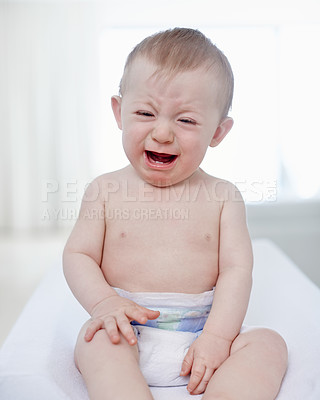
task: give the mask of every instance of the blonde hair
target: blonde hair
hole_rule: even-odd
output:
[[[121,79],[119,91],[120,95],[124,94],[126,88],[128,72],[134,60],[138,57],[143,57],[147,58],[158,66],[157,72],[165,71],[170,77],[180,72],[202,68],[209,70],[213,70],[217,75],[220,80],[220,90],[222,113],[223,117],[227,116],[232,104],[234,81],[232,70],[228,60],[224,54],[203,34],[197,30],[186,28],[176,28],[157,33],[146,38],[134,48],[127,58],[122,79]]]

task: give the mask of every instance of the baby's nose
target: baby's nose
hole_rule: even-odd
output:
[[[174,139],[174,134],[170,126],[166,125],[160,125],[160,124],[156,126],[151,133],[151,135],[152,139],[158,142],[163,144],[168,143],[172,143]]]

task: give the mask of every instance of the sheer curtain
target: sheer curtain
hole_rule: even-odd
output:
[[[95,26],[95,9],[82,4],[18,3],[10,2],[2,4],[1,23],[3,31],[1,38],[1,63],[4,70],[1,74],[1,126],[1,185],[0,226],[10,228],[32,228],[55,225],[62,219],[56,214],[67,203],[73,207],[77,207],[73,191],[79,179],[85,180],[90,178],[92,173],[92,139],[98,131],[99,114],[97,68],[98,63],[97,42],[97,34]]]
[[[229,138],[218,149],[209,151],[203,166],[208,172],[235,181],[251,201],[268,201],[320,197],[319,160],[317,148],[319,129],[316,117],[319,108],[320,66],[318,39],[320,35],[320,16],[318,3],[312,0],[291,2],[285,1],[238,2],[234,0],[223,2],[205,0],[139,1],[135,2],[93,1],[0,1],[0,228],[17,229],[49,228],[74,223],[86,184],[97,175],[124,166],[127,162],[121,148],[121,137],[110,111],[110,96],[116,93],[125,57],[137,40],[154,31],[175,26],[188,26],[199,28],[223,49],[230,59],[237,79],[233,115],[236,122]]]

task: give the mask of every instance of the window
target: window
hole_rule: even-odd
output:
[[[283,200],[290,198],[309,198],[319,196],[320,182],[314,172],[320,169],[320,159],[317,155],[316,139],[319,134],[316,119],[320,80],[319,76],[320,60],[316,53],[316,38],[320,36],[320,28],[303,26],[280,28],[276,26],[250,26],[240,27],[198,28],[204,33],[226,54],[232,66],[235,77],[235,93],[231,115],[235,121],[234,127],[226,138],[217,148],[209,149],[202,165],[208,173],[234,182],[240,189],[246,201],[253,202]],[[133,47],[146,36],[157,31],[157,28],[143,29],[134,28],[128,29],[109,29],[102,31],[100,47],[100,70],[104,140],[105,144],[102,149],[99,145],[96,161],[108,160],[108,170],[119,168],[127,163],[121,144],[121,135],[117,131],[109,103],[110,96],[117,93],[126,57]]]

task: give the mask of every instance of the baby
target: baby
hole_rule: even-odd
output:
[[[75,351],[75,362],[86,383],[90,399],[153,399],[149,386],[186,385],[190,394],[203,394],[203,399],[264,400],[276,399],[287,365],[287,350],[283,338],[269,329],[250,329],[242,327],[248,304],[252,282],[252,248],[246,224],[245,208],[239,191],[230,183],[207,174],[199,167],[209,146],[216,147],[232,128],[233,121],[228,115],[233,93],[233,74],[228,61],[222,52],[196,29],[176,28],[148,37],[135,47],[128,57],[120,86],[120,96],[112,96],[112,107],[117,124],[122,133],[124,150],[130,162],[125,168],[99,177],[91,183],[84,196],[79,217],[64,250],[64,273],[74,295],[91,316],[80,332]]]

